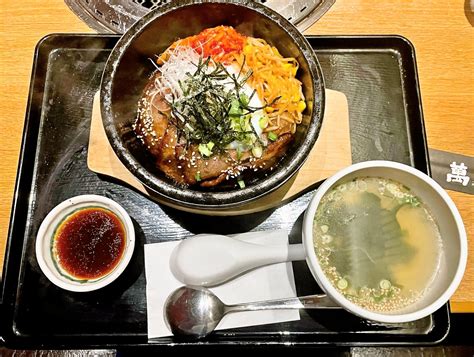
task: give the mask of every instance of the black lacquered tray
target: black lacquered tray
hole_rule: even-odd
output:
[[[147,330],[143,244],[180,239],[199,232],[237,233],[250,230],[287,229],[293,242],[300,240],[302,215],[317,184],[308,192],[279,208],[241,217],[210,217],[181,212],[155,203],[136,192],[89,171],[86,162],[89,131],[93,98],[98,89],[105,62],[118,37],[106,35],[50,35],[40,42],[36,52],[7,248],[2,295],[1,333],[8,346],[25,348],[42,347],[165,347],[269,346],[433,344],[443,340],[449,329],[449,306],[445,306],[427,318],[411,323],[396,325],[375,324],[361,319],[343,310],[324,310],[302,311],[300,321],[217,332],[199,343],[170,338],[148,341]],[[321,63],[327,87],[345,93],[349,103],[352,156],[354,162],[375,159],[393,160],[413,166],[429,174],[429,166],[414,51],[410,43],[403,38],[395,36],[309,37]],[[34,252],[35,235],[42,220],[53,207],[67,198],[82,194],[98,194],[112,198],[126,209],[134,221],[137,234],[136,250],[130,264],[122,276],[110,286],[93,293],[81,294],[64,291],[51,284],[39,269]],[[298,295],[321,292],[304,262],[296,262],[294,266]]]

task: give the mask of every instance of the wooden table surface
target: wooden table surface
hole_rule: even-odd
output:
[[[474,27],[474,15],[464,8],[469,0],[424,0],[410,1],[388,0],[338,0],[325,16],[308,30],[306,34],[398,34],[406,37],[415,45],[425,121],[429,147],[474,156]],[[2,162],[0,176],[0,266],[2,265],[8,229],[14,187],[34,50],[36,43],[47,34],[61,32],[89,33],[93,32],[70,11],[62,0],[0,0],[1,27],[0,32],[0,158]],[[452,310],[456,312],[474,312],[474,262],[472,258],[474,251],[474,196],[466,194],[449,191],[464,219],[470,240],[468,266],[463,281],[451,300]]]

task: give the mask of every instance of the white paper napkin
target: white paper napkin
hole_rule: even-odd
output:
[[[244,274],[228,282],[211,289],[224,303],[229,304],[268,300],[296,296],[294,277],[291,263],[280,263],[259,268]],[[172,252],[179,241],[159,243],[145,245],[145,263],[147,306],[148,326],[148,338],[152,339],[172,335],[165,324],[163,311],[164,303],[171,292],[183,285],[172,274],[169,267],[169,259]],[[269,310],[267,311],[259,311],[232,313],[225,316],[216,329],[224,329],[299,320],[299,310]],[[288,236],[286,231],[253,232],[236,235],[235,238],[258,244],[288,244]]]

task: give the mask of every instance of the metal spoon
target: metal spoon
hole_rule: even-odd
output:
[[[172,333],[176,335],[185,335],[189,337],[203,338],[214,330],[225,314],[230,313],[244,311],[287,309],[297,309],[306,308],[310,309],[341,308],[325,295],[314,295],[303,297],[290,298],[233,305],[226,305],[215,295],[208,289],[201,287],[192,287],[184,286],[174,291],[168,298],[165,303],[165,320]]]

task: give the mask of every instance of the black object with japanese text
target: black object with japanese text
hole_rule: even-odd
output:
[[[474,194],[474,157],[467,156],[449,152],[429,148],[429,151],[432,176],[440,185],[446,189],[464,192],[470,194]]]

